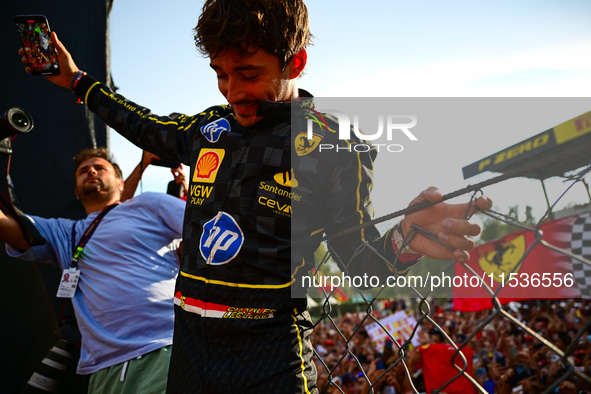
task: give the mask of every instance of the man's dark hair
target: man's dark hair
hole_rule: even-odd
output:
[[[445,338],[443,332],[442,334],[441,330],[435,327],[429,331],[429,335],[436,335],[438,336],[440,341],[443,342],[444,342]]]
[[[309,29],[308,12],[306,7],[302,0],[206,0],[197,24],[194,37],[197,48],[204,55],[214,58],[230,48],[236,50],[240,56],[251,55],[261,48],[279,58],[281,69],[284,70],[289,61],[300,51],[309,45],[312,37]]]
[[[76,171],[82,162],[95,157],[101,158],[109,162],[113,167],[115,171],[115,174],[118,179],[123,179],[121,168],[119,166],[114,160],[113,156],[103,146],[98,148],[89,148],[84,150],[78,154],[74,156],[73,160],[75,164],[74,166]]]

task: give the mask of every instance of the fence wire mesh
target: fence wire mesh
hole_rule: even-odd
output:
[[[472,276],[476,277],[490,302],[490,308],[472,312],[459,312],[453,308],[453,297],[442,298],[433,294],[430,289],[409,285],[411,293],[401,297],[391,296],[383,288],[370,292],[352,287],[345,296],[340,288],[318,286],[320,297],[311,300],[315,326],[312,338],[318,375],[318,388],[321,393],[373,393],[428,392],[439,393],[474,392],[486,393],[591,392],[591,307],[588,290],[584,289],[585,276],[577,272],[590,267],[591,229],[578,238],[580,247],[566,248],[560,243],[554,244],[542,238],[542,226],[553,218],[556,205],[575,184],[583,182],[589,194],[584,178],[591,170],[587,167],[570,176],[562,194],[550,205],[544,215],[537,223],[523,224],[512,217],[493,210],[477,213],[484,218],[513,226],[514,230],[529,233],[533,240],[520,258],[503,270],[509,274],[516,273],[534,249],[560,255],[571,262],[573,271],[568,284],[581,287],[579,297],[556,299],[532,298],[509,302],[498,296],[503,286],[491,288],[485,276],[476,272],[468,263],[440,261],[446,272],[459,265]],[[330,254],[330,238],[322,255],[318,257],[314,274],[319,284],[323,272],[335,272],[331,261],[337,261],[342,273],[347,274],[348,261],[338,261],[338,256]],[[464,194],[474,201],[482,192],[482,187],[508,179],[502,176],[475,186],[453,193],[453,197]],[[388,220],[413,211],[412,207],[372,222]],[[436,238],[419,228],[414,228],[404,242],[409,242],[417,233]],[[588,219],[590,209],[587,203],[578,218]],[[402,318],[393,323],[387,319],[395,315]],[[346,307],[339,298],[352,300]],[[382,337],[379,341],[370,333],[377,333]],[[370,244],[362,244],[362,248],[371,248]]]

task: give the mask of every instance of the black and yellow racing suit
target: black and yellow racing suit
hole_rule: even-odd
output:
[[[297,130],[292,130],[291,103],[262,102],[259,111],[266,118],[251,127],[242,127],[236,120],[229,105],[214,106],[194,116],[159,116],[113,92],[105,85],[86,75],[76,86],[76,94],[106,123],[140,148],[158,155],[161,159],[179,161],[190,166],[190,183],[185,214],[181,268],[176,284],[174,343],[168,383],[169,393],[266,392],[314,392],[316,388],[316,370],[312,361],[313,350],[310,341],[313,324],[307,311],[307,299],[293,289],[300,285],[298,277],[307,273],[315,251],[324,234],[333,234],[371,219],[370,193],[374,152],[349,153],[346,149],[330,153],[319,152],[319,142],[346,145],[352,141],[338,141],[335,123],[300,104],[294,115],[303,119]],[[381,238],[373,226],[330,241],[331,250],[346,263],[364,239],[372,241],[372,246],[391,261],[395,261],[389,232]],[[370,253],[360,253],[351,267],[366,267],[370,264],[385,266],[383,262],[372,260]],[[308,117],[314,119],[314,139],[305,141],[302,137]]]

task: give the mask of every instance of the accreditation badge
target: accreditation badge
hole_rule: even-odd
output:
[[[63,270],[63,271],[57,293],[57,298],[73,298],[76,291],[80,275],[80,270],[75,270],[73,271],[67,268]]]

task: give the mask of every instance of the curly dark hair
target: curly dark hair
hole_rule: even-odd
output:
[[[82,151],[78,154],[73,157],[75,171],[77,170],[81,163],[89,159],[96,157],[101,158],[109,162],[113,167],[116,175],[118,179],[123,179],[123,175],[120,167],[115,161],[113,156],[103,146],[98,148],[89,148]]]
[[[260,48],[279,58],[281,69],[284,70],[289,61],[300,51],[310,45],[312,36],[309,29],[308,12],[306,7],[302,0],[206,0],[197,24],[194,30],[194,37],[197,48],[204,55],[213,58],[230,49],[236,50],[240,56],[251,55]]]

